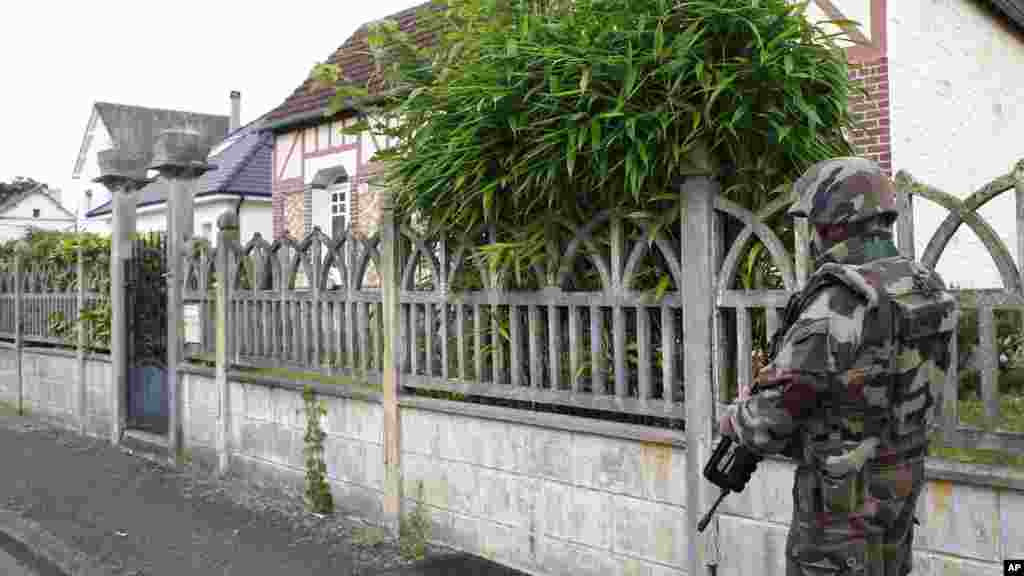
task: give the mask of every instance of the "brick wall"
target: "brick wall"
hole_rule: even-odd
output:
[[[281,180],[274,183],[272,201],[274,239],[281,237],[287,229],[295,238],[302,235],[296,236],[296,232],[301,232],[301,212],[299,213],[300,223],[299,228],[293,228],[289,223],[289,198],[297,194],[301,204],[301,193],[303,189],[303,183],[300,177],[299,179]]]
[[[858,87],[851,95],[851,110],[855,125],[850,134],[856,154],[874,160],[888,173],[892,175],[892,150],[890,130],[890,110],[888,58],[882,57],[874,61],[850,65],[849,78]]]
[[[305,237],[305,200],[303,191],[301,188],[297,191],[293,191],[286,194],[285,199],[285,230],[293,239],[301,239]]]

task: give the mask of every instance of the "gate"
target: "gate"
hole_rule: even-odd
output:
[[[166,288],[167,258],[166,234],[162,233],[151,233],[138,236],[133,242],[132,258],[126,261],[126,313],[128,354],[126,402],[127,427],[157,434],[166,434],[169,428],[168,416],[169,412],[167,357],[167,292]]]

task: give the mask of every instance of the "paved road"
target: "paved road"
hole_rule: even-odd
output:
[[[36,555],[20,542],[0,530],[0,574],[7,576],[65,576],[59,569]]]
[[[7,553],[2,549],[0,549],[0,574],[7,576],[37,576],[37,573],[30,571],[14,557]]]
[[[375,566],[357,564],[351,543],[344,539],[319,542],[282,515],[245,509],[219,494],[189,483],[184,476],[167,472],[142,459],[124,454],[104,441],[52,429],[33,420],[0,413],[0,554],[0,576],[65,576],[56,567],[37,558],[21,542],[30,542],[33,551],[46,549],[48,557],[71,574],[114,576],[203,576],[303,576],[308,575],[367,576]],[[525,576],[477,558],[459,555],[379,574],[394,576]],[[25,534],[32,532],[48,535],[26,540]],[[49,541],[52,547],[39,547]]]

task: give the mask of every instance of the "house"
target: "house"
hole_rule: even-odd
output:
[[[50,189],[44,184],[36,186],[13,195],[0,203],[0,242],[22,238],[31,229],[57,231],[74,230],[76,225],[76,215],[61,203],[59,191]]]
[[[226,210],[234,210],[238,216],[241,237],[246,241],[258,232],[270,240],[272,233],[271,183],[272,135],[261,130],[266,118],[260,117],[241,127],[236,127],[239,93],[233,92],[232,128],[225,138],[211,149],[208,162],[216,168],[200,176],[194,198],[194,235],[206,238],[215,244],[217,217]],[[166,180],[160,179],[138,191],[136,229],[140,231],[161,231],[166,229],[167,194],[170,186]],[[112,206],[109,201],[87,212],[89,221],[102,221],[104,226],[111,226]]]
[[[341,129],[355,121],[355,110],[343,110],[332,117],[324,117],[333,90],[329,88],[317,89],[308,78],[278,107],[267,115],[266,129],[274,134],[273,229],[276,238],[286,232],[294,238],[303,238],[315,225],[330,236],[350,225],[355,234],[368,235],[375,229],[379,208],[376,194],[371,190],[368,180],[378,166],[371,161],[377,150],[391,145],[366,132],[357,136],[340,134]],[[340,65],[343,73],[352,83],[365,86],[375,65],[367,52],[368,25],[363,25],[328,58],[328,62]],[[387,18],[398,21],[403,31],[410,32],[415,28],[416,11],[427,3],[407,9]]]
[[[858,154],[875,160],[892,175],[902,170],[961,199],[1007,171],[1024,155],[1024,106],[1018,97],[1024,93],[1024,3],[1019,0],[815,0],[800,2],[812,22],[847,19],[860,24],[849,32],[853,42],[844,47],[850,66],[850,77],[866,89],[867,97],[857,96],[850,104],[858,126],[849,134]],[[329,232],[349,222],[357,233],[372,231],[378,204],[366,181],[374,166],[370,159],[379,144],[370,135],[342,136],[338,130],[355,115],[347,109],[330,118],[324,116],[331,89],[316,89],[308,79],[267,117],[267,129],[274,133],[273,203],[275,237],[285,232],[301,238],[315,225]],[[980,241],[964,226],[950,243],[937,267],[943,277],[963,287],[1000,286],[999,274]],[[365,85],[373,68],[366,44],[367,29],[364,24],[333,53],[327,61],[340,64],[347,79]],[[948,211],[921,199],[915,202],[916,256],[920,255]],[[1014,246],[1015,212],[1011,195],[1004,195],[982,210],[1008,246]],[[415,32],[415,6],[390,16],[405,32]]]
[[[64,202],[79,220],[82,229],[100,233],[110,233],[110,217],[87,217],[89,212],[108,203],[111,198],[105,187],[93,181],[100,175],[97,155],[99,151],[111,148],[139,149],[151,149],[151,144],[162,131],[172,128],[189,127],[202,133],[207,144],[212,146],[224,140],[231,128],[231,118],[226,115],[216,115],[97,102],[93,106],[74,166],[71,186],[64,196]],[[154,194],[153,190],[142,191],[143,196],[150,197]],[[145,230],[146,219],[141,219],[139,230]],[[154,225],[148,229],[164,229],[165,225]],[[164,216],[154,217],[156,221],[166,220]],[[232,108],[236,107],[233,99]]]
[[[1019,0],[812,0],[807,13],[812,20],[848,18],[862,23],[859,34],[862,45],[847,49],[852,64],[851,77],[863,82],[870,96],[852,104],[862,128],[851,136],[860,154],[874,158],[893,175],[903,171],[962,200],[995,178],[1007,174],[1024,155],[1024,73],[1024,3]],[[961,226],[938,261],[937,270],[947,281],[963,288],[1001,287],[1002,283],[994,262],[981,242],[967,226]],[[990,223],[1012,253],[1016,253],[1016,211],[1013,195],[1008,193],[989,202],[979,213]],[[930,238],[950,212],[922,198],[914,198],[915,256],[920,258]]]

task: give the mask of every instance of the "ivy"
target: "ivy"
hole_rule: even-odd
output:
[[[307,420],[306,431],[304,438],[305,444],[304,452],[306,459],[306,502],[312,512],[322,514],[331,514],[334,510],[334,505],[329,486],[326,480],[326,467],[323,457],[324,449],[323,442],[326,436],[321,425],[321,419],[327,412],[323,402],[317,400],[312,387],[308,385],[304,387],[303,395]]]

